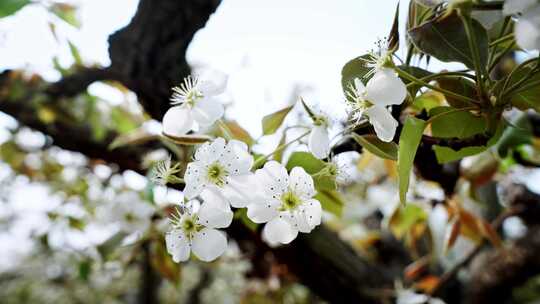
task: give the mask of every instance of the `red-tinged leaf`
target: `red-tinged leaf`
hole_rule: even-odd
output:
[[[423,292],[427,294],[431,294],[436,287],[438,286],[440,279],[439,277],[433,275],[429,275],[424,277],[420,280],[414,285],[416,289],[422,290]]]
[[[499,236],[491,224],[484,221],[482,221],[481,226],[483,235],[491,242],[493,246],[499,248],[502,246],[502,242]]]
[[[452,248],[456,241],[461,231],[461,225],[460,221],[458,217],[454,217],[447,227],[446,226],[446,230],[444,240],[444,253],[446,254]]]
[[[459,209],[459,215],[461,226],[460,231],[462,235],[476,242],[480,242],[484,235],[483,235],[481,226],[480,221],[476,216],[469,212],[463,209]]]
[[[404,277],[409,280],[414,280],[427,271],[430,263],[430,256],[426,256],[410,264],[405,268],[404,273]]]

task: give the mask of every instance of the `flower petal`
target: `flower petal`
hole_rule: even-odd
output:
[[[285,220],[296,230],[303,233],[307,233],[311,232],[312,228],[307,222],[305,214],[300,210],[296,210],[291,212],[287,211],[281,212],[281,218]]]
[[[224,198],[220,197],[219,194],[210,190],[205,190],[207,191],[203,191],[206,197],[204,203],[200,207],[198,213],[198,221],[200,224],[210,228],[224,228],[229,227],[231,223],[233,218],[233,213],[228,206],[226,207],[223,206]]]
[[[263,238],[271,244],[281,243],[282,244],[287,244],[294,240],[297,237],[298,231],[291,226],[289,222],[279,217],[277,217],[267,223],[263,229]]]
[[[528,50],[534,50],[540,48],[540,17],[538,17],[540,14],[540,5],[539,5],[528,11],[519,18],[515,26],[515,35],[517,44],[522,48]]]
[[[214,162],[223,156],[226,148],[226,144],[225,139],[220,137],[210,142],[205,143],[199,147],[195,153],[195,159],[205,164],[210,164]]]
[[[183,136],[192,129],[193,123],[193,119],[191,111],[188,107],[181,105],[172,107],[166,112],[163,118],[163,133],[174,136]]]
[[[375,130],[377,137],[383,141],[388,142],[392,141],[395,134],[396,129],[399,123],[394,119],[390,113],[386,108],[378,106],[371,106],[366,112],[369,118],[370,123],[372,124]]]
[[[231,175],[239,175],[244,174],[249,172],[253,164],[253,157],[248,151],[247,145],[243,142],[236,140],[230,140],[226,147],[224,156],[221,161],[221,162],[227,169]]]
[[[207,127],[213,124],[214,122],[222,117],[224,113],[224,108],[222,104],[214,100],[215,99],[206,98],[196,102],[193,108],[192,113],[194,120],[202,127]]]
[[[166,245],[168,253],[172,255],[173,261],[178,262],[185,261],[189,259],[190,253],[190,247],[189,240],[185,236],[182,230],[178,229],[174,229],[166,234],[165,238],[166,240]]]
[[[253,190],[257,188],[254,178],[254,174],[250,173],[236,176],[234,175],[228,177],[227,182],[222,188],[222,194],[233,207],[237,208],[241,208],[245,207],[253,201],[254,197],[257,193]]]
[[[228,75],[220,71],[212,69],[205,69],[202,73],[198,73],[196,76],[198,80],[198,84],[197,89],[205,96],[211,96],[220,94],[224,92],[226,88],[228,80]]]
[[[401,104],[405,99],[407,92],[406,87],[402,80],[397,76],[393,69],[383,68],[376,72],[374,76],[368,81],[366,88],[366,99],[375,105],[384,106],[396,104]]]
[[[322,126],[314,126],[310,134],[308,143],[309,149],[314,156],[320,159],[323,159],[329,156],[328,155],[330,150],[330,141],[328,133],[326,127],[321,125]]]
[[[321,224],[322,213],[322,209],[321,205],[319,201],[315,199],[310,199],[304,203],[303,210],[303,212],[306,218],[306,220],[311,229]]]
[[[275,161],[268,161],[262,169],[258,169],[255,173],[256,179],[260,188],[259,190],[271,197],[280,195],[287,191],[288,186],[289,182],[289,178],[286,170],[284,166],[279,163]]]
[[[207,262],[211,261],[223,254],[227,247],[227,240],[223,232],[210,228],[205,228],[195,234],[193,238],[193,251],[196,256],[201,260]]]
[[[511,15],[513,14],[525,12],[525,10],[534,5],[537,3],[537,0],[507,0],[504,2],[503,9],[503,14],[506,15]]]
[[[185,196],[189,199],[193,198],[200,194],[202,190],[206,187],[206,179],[204,176],[204,167],[201,166],[199,162],[192,162],[188,164],[186,171],[184,175],[185,187],[183,191]]]
[[[289,187],[298,195],[303,199],[309,199],[315,195],[315,191],[313,179],[310,175],[306,173],[302,167],[294,167],[290,173],[289,183]]]
[[[268,199],[266,200],[259,200],[248,205],[247,208],[247,215],[249,219],[256,223],[263,223],[267,222],[271,220],[279,215],[278,209],[280,205],[280,201],[276,199]]]

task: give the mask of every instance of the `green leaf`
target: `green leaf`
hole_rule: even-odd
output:
[[[282,124],[289,112],[293,109],[294,105],[292,105],[273,113],[265,116],[262,121],[263,134],[266,135],[270,135],[275,133],[279,128]]]
[[[396,238],[401,239],[416,223],[423,222],[427,220],[427,215],[425,211],[420,207],[414,204],[406,204],[408,205],[398,207],[391,217],[389,221],[389,227],[392,232]]]
[[[354,84],[354,79],[358,78],[365,83],[372,77],[367,77],[368,73],[370,72],[371,68],[367,66],[366,61],[370,59],[370,54],[366,54],[353,59],[346,63],[342,69],[341,76],[342,74],[341,82],[343,91],[346,98],[350,100],[349,94],[351,86]]]
[[[324,210],[333,214],[337,216],[337,217],[341,217],[344,203],[343,199],[338,191],[332,190],[322,190],[317,193],[314,197],[316,199],[320,202],[323,209]]]
[[[5,17],[11,15],[15,13],[31,2],[30,0],[4,0],[0,1],[0,18]]]
[[[279,142],[278,145],[278,147],[283,147],[276,150],[273,156],[273,159],[278,162],[281,163],[283,159],[283,156],[285,148],[284,145],[286,144],[286,140],[287,136],[286,137],[286,132],[283,132]]]
[[[136,129],[141,125],[141,122],[137,121],[133,114],[125,109],[119,106],[112,108],[110,113],[114,128],[117,132],[121,133],[125,133],[130,132]]]
[[[83,63],[82,58],[78,49],[77,46],[70,41],[68,39],[68,43],[71,54],[74,60],[76,65],[83,65]]]
[[[399,139],[398,162],[399,189],[400,195],[400,200],[404,205],[406,202],[406,194],[408,190],[409,184],[410,173],[412,169],[414,160],[426,123],[425,121],[414,117],[408,117],[406,120]]]
[[[461,159],[465,157],[475,155],[480,153],[484,151],[498,142],[502,135],[503,131],[505,128],[504,123],[501,123],[498,127],[495,133],[489,140],[485,146],[472,146],[463,148],[457,151],[452,149],[448,147],[444,147],[436,145],[432,146],[434,151],[438,162],[442,164],[445,163]]]
[[[54,3],[49,9],[51,12],[69,24],[75,27],[80,28],[80,23],[76,15],[76,7],[72,5],[65,3]]]
[[[88,259],[81,261],[79,264],[78,270],[79,274],[79,278],[84,281],[88,281],[88,279],[92,269],[91,268],[92,264],[90,259]]]
[[[433,74],[433,73],[424,69],[412,66],[404,65],[399,65],[398,68],[420,79],[429,76]],[[410,95],[414,97],[415,97],[418,91],[422,86],[417,84],[413,85],[409,84],[412,82],[410,80],[403,78],[401,78],[404,83],[409,86],[407,88]]]
[[[445,100],[444,95],[438,92],[432,91],[427,91],[427,92],[420,95],[415,98],[413,103],[413,107],[418,111],[420,111],[425,110],[429,112],[430,110],[443,104]]]
[[[533,109],[538,112],[540,112],[540,70],[539,70],[532,73],[528,79],[528,80],[524,82],[520,89],[517,89],[510,97],[511,104],[519,109],[524,110]],[[511,86],[521,80],[529,74],[531,67],[524,67],[514,72],[506,88],[512,87]],[[524,88],[523,86],[529,85],[532,83],[536,83],[538,84],[528,88]]]
[[[498,154],[502,157],[507,157],[508,151],[514,148],[523,144],[528,144],[532,143],[533,135],[532,130],[532,126],[527,114],[523,113],[516,119],[514,124],[509,125],[504,131],[501,138],[497,144],[497,150]]]
[[[235,121],[226,121],[225,124],[231,133],[232,137],[245,143],[249,146],[252,146],[255,142],[255,141],[248,132]]]
[[[320,172],[326,165],[326,163],[319,159],[318,159],[308,152],[294,152],[289,158],[286,167],[288,171],[295,167],[302,167],[308,174],[313,175]],[[317,190],[333,190],[336,188],[335,183],[335,179],[329,176],[314,176],[314,183]]]
[[[486,131],[486,120],[482,117],[478,117],[467,111],[456,111],[456,109],[451,107],[437,107],[432,109],[429,113],[432,118],[431,123],[431,129],[433,137],[446,138],[466,138]]]
[[[473,56],[468,41],[464,25],[459,16],[455,12],[448,15],[444,15],[409,30],[409,35],[415,46],[423,52],[445,62],[451,62],[455,61],[463,63],[469,68],[474,69]],[[488,36],[486,30],[474,18],[471,22],[480,56],[481,66],[486,66],[488,55]]]
[[[357,134],[353,133],[352,135],[353,139],[365,149],[375,155],[385,159],[396,160],[398,159],[398,146],[393,142],[384,142],[379,139],[374,135],[365,135],[361,136]]]
[[[465,78],[461,77],[443,77],[436,80],[441,88],[458,94],[464,96],[472,98],[476,98],[476,89],[475,84],[471,81]],[[447,103],[456,108],[461,108],[466,107],[471,105],[463,101],[450,96],[445,96]]]
[[[251,221],[247,215],[247,208],[240,208],[242,209],[237,209],[234,214],[234,218],[238,220],[238,219],[249,229],[254,232],[258,231],[257,230],[258,224]]]

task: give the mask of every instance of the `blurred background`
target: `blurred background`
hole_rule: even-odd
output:
[[[60,1],[34,0],[7,17],[0,18],[0,116],[0,303],[322,303],[326,301],[307,287],[275,256],[242,237],[235,237],[225,255],[214,263],[189,262],[179,265],[172,262],[163,246],[163,234],[168,228],[163,210],[184,198],[181,191],[152,184],[148,177],[153,164],[172,151],[182,156],[186,153],[155,139],[161,131],[159,119],[168,106],[169,83],[178,83],[189,69],[218,69],[230,75],[227,91],[219,98],[227,106],[226,117],[240,127],[248,140],[261,138],[261,118],[292,103],[300,96],[339,123],[347,120],[341,85],[341,69],[347,61],[375,47],[375,43],[388,35],[398,1],[284,1],[225,0],[221,1],[185,1],[186,9],[177,15],[156,11],[155,15],[169,20],[147,41],[120,32],[109,40],[111,34],[134,25],[149,31],[155,24],[147,15],[131,20],[138,11],[139,0],[94,0]],[[386,235],[381,230],[398,204],[395,163],[369,155],[351,152],[343,156],[344,190],[330,202],[334,207],[325,213],[325,222],[360,255],[371,257],[371,247]],[[416,180],[411,195],[426,212],[427,225],[436,244],[442,245],[448,216],[446,210],[432,202],[444,200],[444,190],[434,183]],[[461,237],[449,254],[441,254],[443,246],[437,246],[443,267],[451,267],[474,245],[470,240]],[[134,210],[148,204],[155,211],[154,215],[139,218],[136,224],[126,222],[118,204],[129,204]],[[527,230],[519,218],[509,217],[503,225],[505,235],[512,239],[523,235]],[[260,153],[272,151],[281,138],[276,135],[259,139],[252,149]],[[539,193],[539,171],[527,171],[526,182]],[[4,103],[1,99],[6,96],[27,100],[29,105]],[[0,15],[17,0],[0,0]],[[406,20],[408,1],[401,1],[401,21]],[[433,62],[429,66],[434,70],[458,66]],[[289,123],[306,121],[299,113],[289,118]],[[164,49],[152,49],[142,56],[150,44],[159,45],[161,40]],[[138,13],[153,11],[151,0]],[[109,66],[115,67],[106,76],[98,72]],[[148,70],[136,68],[136,62],[146,62]],[[480,212],[478,205],[471,202],[471,212]],[[399,248],[385,248],[390,257]],[[466,192],[470,190],[465,184],[462,195],[472,201]],[[398,226],[393,235],[404,235]],[[146,102],[141,106],[137,96],[142,96]],[[47,86],[63,79],[59,86]],[[410,256],[399,263],[410,263]],[[109,50],[111,40],[117,45]],[[117,75],[121,71],[133,76]]]

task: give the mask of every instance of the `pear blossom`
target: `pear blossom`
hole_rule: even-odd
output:
[[[203,197],[204,201],[201,205],[197,200],[190,201],[174,215],[172,221],[173,229],[166,234],[166,245],[168,253],[172,255],[173,260],[177,262],[188,261],[191,251],[201,260],[208,262],[214,260],[223,254],[227,248],[227,240],[225,234],[217,229],[227,227],[232,223],[233,214],[228,205],[222,198],[211,193],[206,193]]]
[[[327,118],[321,115],[317,115],[314,120],[312,129],[309,136],[308,142],[308,146],[311,153],[316,157],[320,159],[323,159],[328,157],[330,150],[330,140],[328,130],[329,124]]]
[[[188,76],[180,86],[172,88],[173,92],[171,99],[172,107],[167,111],[163,118],[163,132],[168,135],[177,136],[185,135],[189,131],[193,129],[194,121],[201,127],[208,127],[223,116],[224,112],[223,105],[215,99],[215,96],[224,92],[227,81],[227,76],[222,73],[216,71],[211,75],[202,75],[199,77]]]
[[[359,78],[355,78],[353,84],[351,84],[347,100],[350,111],[355,119],[360,120],[365,114],[369,119],[369,121],[374,127],[377,137],[383,141],[389,142],[393,139],[398,123],[392,116],[386,106],[402,104],[407,94],[406,86],[391,68],[382,68],[375,73],[365,86]]]
[[[294,167],[289,174],[283,165],[275,161],[269,161],[260,169],[255,172],[255,178],[260,188],[258,191],[259,196],[253,199],[253,202],[247,206],[248,210],[247,215],[254,223],[267,223],[263,229],[262,236],[265,241],[273,246],[280,244],[287,244],[294,240],[299,232],[308,233],[321,223],[322,210],[320,202],[313,198],[315,191],[313,180],[301,167]]]
[[[208,142],[199,147],[194,155],[195,161],[188,164],[184,177],[185,184],[184,193],[188,199],[193,199],[204,191],[211,191],[222,194],[229,204],[236,208],[245,207],[249,201],[248,193],[252,191],[250,179],[252,175],[250,171],[253,164],[253,157],[248,152],[247,144],[237,140],[230,140],[227,144],[223,138],[218,138],[211,142]]]
[[[147,230],[150,224],[150,219],[154,212],[153,206],[142,200],[137,192],[133,192],[123,192],[116,196],[107,204],[98,209],[99,217],[108,222],[118,224],[120,230],[129,233],[141,233]]]
[[[503,10],[503,14],[508,15],[521,14],[517,20],[514,29],[516,42],[522,49],[533,50],[540,49],[540,3],[535,0],[508,0],[504,2]]]
[[[151,180],[154,184],[158,185],[165,186],[169,183],[177,183],[181,180],[175,175],[180,172],[179,163],[172,165],[172,161],[170,156],[164,160],[157,162],[154,168],[151,176]]]

